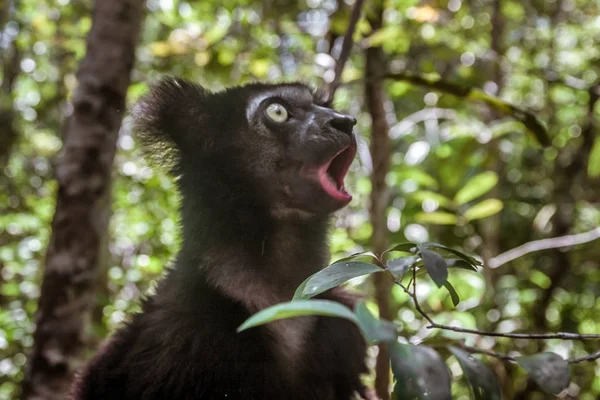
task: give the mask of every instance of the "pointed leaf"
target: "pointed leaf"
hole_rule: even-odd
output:
[[[297,317],[301,316],[316,315],[336,317],[344,318],[352,321],[358,324],[358,320],[355,314],[347,307],[337,302],[328,300],[305,300],[301,301],[294,301],[282,303],[264,309],[253,315],[244,322],[237,330],[240,332],[249,328],[266,324],[270,322],[282,319]]]
[[[503,209],[503,202],[497,199],[486,199],[474,205],[465,211],[463,215],[469,221],[485,218],[493,215],[497,213]]]
[[[472,265],[479,266],[483,264],[474,258],[454,249],[435,242],[426,242],[421,245],[422,247],[427,248],[439,248],[454,254],[461,258]]]
[[[460,300],[460,299],[456,291],[452,285],[451,286],[450,282],[446,281],[443,285],[446,287],[451,297],[453,304],[455,307],[459,304]]]
[[[517,362],[528,372],[531,377],[542,389],[551,394],[557,395],[570,385],[570,368],[568,363],[557,354],[549,352],[517,358]]]
[[[446,263],[448,268],[457,268],[471,271],[478,272],[477,268],[474,267],[468,263],[461,259],[449,259],[445,258]],[[419,268],[417,271],[417,276],[421,276],[428,272],[423,268]],[[418,267],[422,266],[422,262],[418,263],[414,265]]]
[[[361,252],[355,253],[337,260],[333,263],[331,264],[334,264],[352,260],[363,257],[368,258],[370,258],[374,260],[378,260],[376,256],[373,252],[367,251],[364,252]]]
[[[371,313],[364,302],[361,301],[357,303],[355,313],[358,319],[359,326],[369,343],[374,344],[381,342],[386,342],[395,341],[398,336],[398,326],[390,321],[378,319]]]
[[[409,179],[417,183],[422,187],[428,187],[434,189],[436,189],[438,186],[436,179],[430,175],[423,171],[423,169],[417,167],[407,168],[405,164],[401,166],[397,165],[395,173],[397,182],[401,182]]]
[[[417,248],[417,244],[410,242],[406,242],[402,243],[396,244],[387,249],[384,253],[386,253],[394,251],[413,252],[413,250]]]
[[[303,282],[297,289],[294,295],[293,299],[307,299],[315,296],[350,280],[357,277],[383,271],[383,269],[373,264],[349,261],[350,262],[337,262],[312,275]]]
[[[498,177],[496,173],[492,171],[487,171],[474,176],[457,192],[454,199],[457,204],[460,205],[467,203],[483,195],[493,188],[498,183]]]
[[[588,176],[591,178],[596,178],[600,177],[600,137],[597,136],[595,140],[591,151],[589,156],[588,169]]]
[[[496,376],[484,363],[477,359],[467,352],[459,348],[452,346],[448,346],[449,350],[457,359],[465,374],[467,380],[474,394],[475,400],[502,400],[500,385]]]
[[[459,259],[453,258],[451,259],[445,258],[448,268],[457,268],[478,272],[478,269],[469,263],[463,260],[464,259]]]
[[[451,213],[439,211],[432,212],[420,212],[415,215],[416,222],[423,223],[428,223],[440,225],[457,225],[458,219],[456,215]]]
[[[420,190],[415,192],[410,195],[417,201],[422,202],[426,200],[432,200],[436,202],[442,207],[446,207],[451,206],[452,200],[441,194],[431,191],[424,190]]]
[[[387,261],[386,268],[391,272],[398,277],[402,277],[409,269],[413,265],[418,261],[418,256],[409,256],[407,257],[398,258]]]
[[[425,267],[428,273],[439,288],[447,281],[448,274],[448,270],[446,262],[442,256],[435,252],[430,250],[423,249],[420,253]]]
[[[393,398],[395,400],[414,399],[451,400],[451,379],[449,371],[442,358],[432,348],[421,345],[417,346],[409,344],[392,343],[390,346],[390,356],[392,369],[396,382],[394,387]]]

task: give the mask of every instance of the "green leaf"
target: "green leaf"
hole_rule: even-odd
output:
[[[408,83],[404,82],[390,82],[389,88],[388,89],[394,98],[395,97],[400,97],[406,94],[412,87],[413,86]]]
[[[398,258],[387,261],[386,268],[396,276],[401,277],[408,271],[411,266],[417,262],[418,258],[419,257],[413,256]]]
[[[531,377],[542,389],[551,394],[557,395],[570,385],[570,368],[568,363],[556,353],[546,352],[530,356],[516,358],[516,360],[528,373]]]
[[[340,259],[336,260],[333,264],[339,263],[356,259],[357,258],[366,257],[370,258],[374,260],[378,260],[376,256],[373,252],[367,251],[364,252],[361,252],[355,253]]]
[[[266,78],[269,72],[269,69],[272,65],[269,59],[256,59],[249,63],[248,67],[250,72],[255,76],[262,79]]]
[[[402,37],[405,33],[400,25],[389,25],[378,30],[368,37],[368,42],[370,47],[375,47],[380,46],[384,43],[391,40],[395,40]]]
[[[452,200],[441,194],[431,191],[422,190],[414,192],[410,195],[413,199],[419,202],[422,202],[426,200],[432,200],[436,202],[443,207],[448,207],[452,204]]]
[[[468,263],[474,266],[479,266],[483,264],[474,258],[454,249],[435,242],[426,242],[421,245],[424,248],[435,248],[442,249],[446,251],[454,254],[461,258]]]
[[[0,285],[0,294],[7,297],[14,297],[18,296],[21,292],[21,290],[18,283],[14,282],[9,282],[2,285]]]
[[[445,258],[448,268],[457,268],[478,272],[478,269],[474,266],[467,262],[462,259],[457,259],[453,258],[451,259]]]
[[[409,344],[392,343],[390,346],[390,355],[392,370],[396,381],[394,386],[393,399],[398,400],[412,399],[451,400],[451,377],[447,367],[443,360],[436,351],[429,347],[421,345],[417,346]]]
[[[501,392],[500,385],[496,376],[484,363],[477,359],[467,352],[459,348],[452,346],[448,346],[449,350],[457,359],[465,374],[466,378],[470,385],[476,400],[501,400]]]
[[[457,192],[454,198],[455,202],[459,205],[462,205],[471,201],[485,194],[495,186],[498,181],[498,177],[496,173],[492,171],[487,171],[474,176]]]
[[[395,341],[398,336],[397,332],[398,328],[395,324],[389,321],[376,318],[369,310],[364,302],[361,301],[357,303],[355,313],[358,319],[358,324],[369,343],[374,344],[382,342],[388,342]]]
[[[420,212],[415,215],[416,222],[423,223],[430,223],[440,225],[457,225],[458,221],[456,215],[446,212],[438,211],[433,212]]]
[[[588,176],[591,178],[596,178],[600,177],[600,137],[596,137],[591,151],[589,156],[588,169]]]
[[[405,243],[401,243],[393,245],[383,253],[386,253],[394,251],[413,252],[413,250],[417,248],[417,244],[410,242],[403,242]]]
[[[315,296],[350,280],[357,277],[383,271],[383,269],[373,264],[352,261],[346,262],[337,262],[315,273],[305,280],[297,289],[294,295],[293,299],[307,299]]]
[[[398,182],[401,182],[409,179],[414,181],[418,183],[422,187],[428,187],[434,189],[436,189],[438,186],[436,179],[422,170],[423,169],[415,167],[411,168],[407,168],[404,164],[403,166],[398,165],[396,175]]]
[[[237,330],[238,332],[274,321],[282,319],[312,315],[316,315],[345,318],[358,324],[358,318],[349,308],[337,302],[328,300],[303,300],[301,301],[294,301],[281,303],[262,310],[248,318]]]
[[[446,281],[443,285],[448,291],[451,297],[453,304],[455,307],[459,304],[460,300],[460,299],[455,289],[450,283],[451,282]]]
[[[446,262],[442,256],[435,252],[430,250],[422,249],[420,253],[425,267],[428,273],[439,288],[447,281],[448,273],[448,268]]]
[[[464,213],[464,217],[469,221],[485,218],[495,214],[502,210],[503,206],[503,202],[497,199],[486,199],[474,205],[468,209]]]
[[[206,32],[203,36],[203,38],[207,43],[209,45],[213,44],[218,41],[225,37],[227,33],[231,23],[229,19],[219,19],[220,22],[212,25],[211,29]]]
[[[457,259],[451,258],[453,259],[444,258],[446,262],[448,268],[457,268],[471,271],[478,272],[478,269],[467,262],[461,259]],[[428,272],[423,268],[422,268],[417,271],[417,276],[421,276]],[[422,263],[417,263],[416,266],[420,266],[418,265],[423,263],[421,262]]]

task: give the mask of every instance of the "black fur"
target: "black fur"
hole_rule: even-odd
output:
[[[328,214],[344,205],[328,197],[314,181],[303,176],[304,166],[319,165],[343,148],[355,143],[350,127],[340,115],[318,103],[314,93],[302,84],[263,85],[258,83],[211,94],[198,86],[181,80],[165,79],[154,85],[150,93],[134,109],[135,132],[151,158],[167,166],[177,178],[182,200],[183,241],[181,251],[153,296],[144,302],[142,312],[136,315],[108,341],[77,378],[72,391],[72,400],[102,399],[121,400],[245,399],[250,400],[293,399],[346,400],[363,391],[359,375],[365,372],[365,342],[355,325],[341,318],[307,317],[285,320],[237,333],[238,326],[252,314],[268,306],[291,299],[295,288],[307,277],[327,264],[329,257],[326,240]],[[284,124],[275,124],[265,117],[264,109],[273,99],[285,105],[294,117]],[[353,299],[339,288],[321,295],[353,307]]]

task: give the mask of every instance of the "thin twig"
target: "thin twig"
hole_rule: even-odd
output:
[[[457,346],[471,353],[482,354],[506,361],[513,362],[518,362],[517,358],[503,353],[500,353],[489,350],[486,350],[475,347],[465,345],[459,342],[460,343],[456,343]],[[570,364],[576,364],[578,363],[596,361],[594,360],[600,359],[600,351],[584,356],[576,358],[571,358],[564,360]]]
[[[348,28],[344,37],[340,54],[335,66],[334,72],[335,74],[333,80],[329,86],[328,101],[332,100],[336,91],[340,84],[341,76],[345,65],[350,55],[353,43],[353,35],[361,13],[361,10],[364,0],[355,0],[350,19]]]
[[[445,325],[441,324],[433,323],[427,328],[432,329],[437,329],[448,330],[461,333],[475,334],[481,336],[500,337],[520,339],[537,339],[535,340],[548,339],[575,340],[595,340],[600,339],[600,334],[580,334],[567,332],[545,333],[540,334],[526,333],[504,333],[478,330],[474,329],[469,329]]]
[[[584,356],[577,358],[568,359],[567,362],[571,364],[574,364],[583,362],[594,361],[600,359],[600,351],[598,351],[598,352],[590,354],[586,356]]]
[[[417,282],[416,275],[416,268],[412,267],[413,273],[413,299],[415,306],[416,310],[432,325],[436,324],[435,323],[431,317],[426,313],[422,310],[418,301],[416,287]]]
[[[401,287],[406,294],[413,299],[413,302],[418,313],[429,322],[428,329],[438,329],[483,336],[538,340],[549,339],[574,340],[596,340],[600,339],[600,334],[582,334],[566,332],[546,333],[537,334],[535,333],[505,333],[463,328],[436,323],[422,308],[419,303],[416,293],[416,268],[414,268],[414,263],[411,267],[413,272],[412,277],[413,292],[398,279],[394,275],[382,262],[380,267],[385,270],[388,276],[392,279],[394,283]],[[596,359],[600,357],[597,352],[581,360],[583,361]]]
[[[548,339],[575,340],[595,340],[600,339],[600,334],[582,334],[566,332],[546,333],[539,334],[531,333],[505,333],[463,328],[436,323],[421,307],[417,298],[416,291],[416,268],[412,267],[413,273],[412,281],[413,287],[413,293],[395,277],[387,268],[383,267],[394,282],[398,285],[412,298],[418,313],[429,322],[428,329],[436,329],[447,330],[461,333],[474,334],[482,336],[511,338],[520,339],[533,339],[537,340]]]
[[[430,324],[434,324],[434,322],[429,315],[424,312],[421,308],[416,297],[416,287],[414,293],[409,290],[410,284],[414,282],[414,285],[416,285],[416,268],[414,268],[414,264],[410,267],[413,271],[413,277],[410,282],[408,286],[405,286],[400,280],[396,278],[394,274],[382,263],[381,269],[382,267],[387,274],[392,280],[396,284],[403,289],[403,290],[408,296],[412,298],[414,303],[417,310]]]
[[[483,336],[513,338],[518,339],[534,339],[538,340],[543,339],[580,340],[600,339],[600,334],[580,334],[564,332],[550,333],[540,334],[502,333],[461,328],[435,323],[431,317],[422,309],[419,303],[416,292],[417,272],[414,264],[408,268],[412,268],[412,277],[407,287],[380,261],[379,265],[387,274],[408,296],[412,298],[418,313],[429,322],[428,329],[434,329],[447,330],[461,333],[474,334]],[[461,342],[457,342],[458,346],[472,353],[482,354],[506,361],[511,362],[518,362],[516,358],[507,354],[482,349],[466,345]],[[594,361],[600,359],[600,351],[577,358],[566,359],[569,364],[573,364]],[[411,282],[413,287],[413,292],[409,290]]]
[[[538,240],[526,243],[516,248],[510,250],[490,259],[486,265],[490,268],[496,268],[513,260],[532,252],[543,250],[572,246],[589,242],[600,238],[600,226],[590,231],[582,233],[545,239]]]
[[[490,350],[486,350],[470,346],[465,345],[461,343],[456,343],[459,347],[471,353],[483,354],[506,361],[516,362],[515,358],[506,354],[502,353],[495,352]]]

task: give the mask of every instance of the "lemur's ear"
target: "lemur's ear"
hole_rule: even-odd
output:
[[[330,98],[330,89],[323,86],[320,86],[313,90],[313,100],[315,104],[328,108],[332,108],[333,104],[333,99]]]
[[[137,103],[132,112],[134,136],[138,139],[146,156],[159,165],[168,168],[171,172],[175,173],[182,157],[210,148],[211,143],[210,112],[209,99],[210,93],[198,85],[179,78],[164,78],[150,86],[150,91]]]

